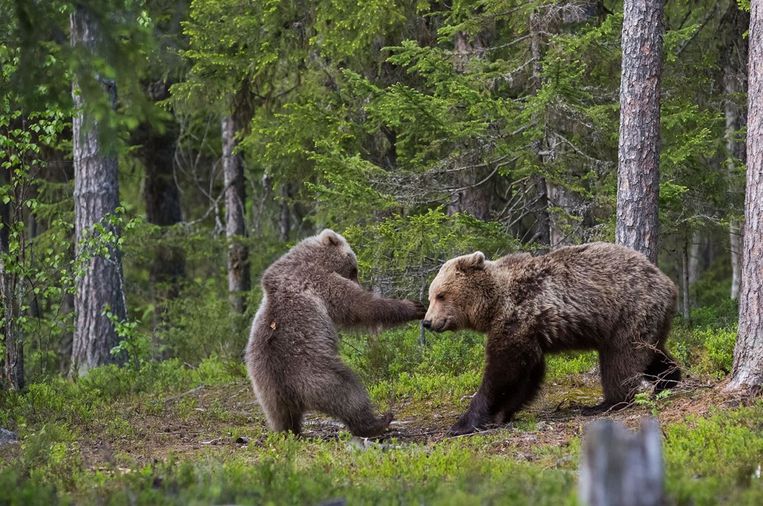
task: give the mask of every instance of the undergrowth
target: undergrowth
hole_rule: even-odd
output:
[[[509,428],[468,438],[403,440],[360,446],[342,431],[337,438],[301,438],[267,433],[261,413],[255,408],[242,361],[214,355],[192,366],[179,360],[147,361],[138,367],[101,367],[75,382],[54,376],[33,384],[22,394],[0,393],[0,426],[17,431],[21,443],[0,448],[0,504],[223,504],[315,504],[340,497],[350,504],[463,504],[486,503],[527,504],[575,504],[579,437],[571,435],[567,444],[520,445],[525,438],[538,438],[544,430],[555,430],[535,412],[523,412]],[[423,343],[417,326],[372,335],[350,334],[343,336],[342,356],[362,377],[380,408],[404,406],[406,418],[448,419],[464,408],[480,381],[485,337],[474,333],[426,334]],[[667,488],[672,505],[763,504],[761,469],[763,456],[763,402],[748,407],[715,410],[708,416],[690,416],[664,426]],[[729,326],[689,325],[677,320],[669,346],[688,376],[711,382],[723,377],[731,367],[735,329]],[[547,389],[564,397],[575,391],[582,375],[596,371],[595,352],[548,356]],[[650,400],[647,393],[641,397],[655,413],[671,402],[671,398]],[[188,431],[190,444],[177,446],[176,431]],[[109,458],[98,457],[103,448],[110,448]]]

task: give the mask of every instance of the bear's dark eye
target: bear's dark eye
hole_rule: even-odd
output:
[[[443,300],[445,299],[445,295],[442,293],[440,293],[436,295],[436,299],[439,300]]]

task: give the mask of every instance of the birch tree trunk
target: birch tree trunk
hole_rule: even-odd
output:
[[[739,99],[747,92],[747,73],[748,41],[744,35],[749,25],[749,17],[747,13],[740,10],[735,2],[730,2],[722,27],[727,37],[722,52],[724,64],[723,69],[725,136],[727,154],[726,167],[730,193],[728,201],[736,203],[736,193],[742,194],[741,182],[737,182],[739,169],[746,161],[745,145],[737,133],[744,127],[746,120],[746,112],[744,104]],[[729,241],[732,271],[731,298],[735,300],[739,297],[741,266],[742,232],[738,219],[732,216],[729,222]]]
[[[113,139],[106,135],[106,126],[95,118],[92,107],[80,93],[79,85],[75,79],[72,93],[75,112],[73,119],[73,145],[75,224],[75,244],[77,260],[82,263],[83,274],[77,279],[75,301],[76,322],[72,350],[71,375],[85,375],[91,368],[117,360],[110,352],[119,341],[114,326],[105,313],[110,312],[119,320],[124,320],[126,312],[123,287],[121,256],[112,239],[107,242],[108,255],[103,255],[88,246],[89,242],[102,240],[93,227],[100,224],[116,236],[119,232],[104,221],[116,211],[119,196],[117,155]],[[100,39],[98,21],[87,8],[77,5],[70,17],[71,43],[73,47],[93,56],[98,55]],[[116,84],[97,75],[100,86],[98,93],[102,96],[88,96],[87,100],[100,101],[114,107],[116,103]]]
[[[232,114],[223,118],[221,125],[221,130],[223,149],[223,165],[225,192],[226,224],[226,238],[228,242],[228,259],[227,263],[228,277],[228,287],[231,304],[234,311],[241,314],[245,311],[245,295],[251,287],[249,268],[249,249],[243,241],[246,235],[245,222],[245,182],[241,157],[235,152],[237,143],[236,138],[236,120]]]
[[[745,221],[744,228],[738,336],[734,352],[734,361],[732,377],[727,389],[751,388],[757,391],[763,387],[763,0],[752,0],[749,34],[749,75],[747,141],[747,181],[745,203]]]
[[[687,237],[684,242],[682,250],[682,261],[681,290],[681,310],[682,316],[685,322],[690,322],[691,311],[690,290],[690,258],[689,254],[690,250],[690,239]]]
[[[644,253],[655,264],[657,259],[659,222],[658,217],[660,131],[660,87],[663,26],[663,0],[625,0],[622,34],[622,65],[620,95],[620,109],[616,242]]]

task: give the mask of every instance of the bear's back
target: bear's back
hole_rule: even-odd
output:
[[[497,261],[503,278],[504,293],[520,320],[534,320],[539,324],[546,342],[559,349],[585,347],[606,339],[617,326],[629,321],[644,319],[650,313],[672,316],[675,306],[676,288],[674,283],[642,254],[620,245],[599,242],[560,248],[544,255],[517,258],[507,262]]]

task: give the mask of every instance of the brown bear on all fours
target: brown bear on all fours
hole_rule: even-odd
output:
[[[545,373],[544,354],[567,350],[598,350],[604,402],[585,411],[593,413],[625,406],[631,401],[642,379],[655,380],[655,392],[672,387],[680,380],[680,370],[663,347],[675,312],[677,291],[675,284],[643,255],[626,247],[605,243],[593,243],[563,248],[535,257],[525,253],[511,255],[489,262],[481,252],[454,258],[444,264],[429,287],[430,304],[423,325],[435,331],[470,329],[487,333],[486,363],[482,382],[467,411],[451,429],[454,434],[468,433],[492,423],[504,424],[537,394]]]
[[[426,308],[418,302],[383,298],[363,289],[358,283],[356,257],[344,237],[327,229],[318,235],[303,240],[266,269],[262,277],[263,300],[254,318],[246,353],[246,362],[255,393],[272,430],[300,432],[303,413],[309,410],[321,411],[342,420],[355,436],[372,436],[381,434],[391,422],[392,414],[376,417],[366,390],[352,370],[341,361],[338,355],[339,338],[336,327],[368,327],[389,326],[422,318]]]

